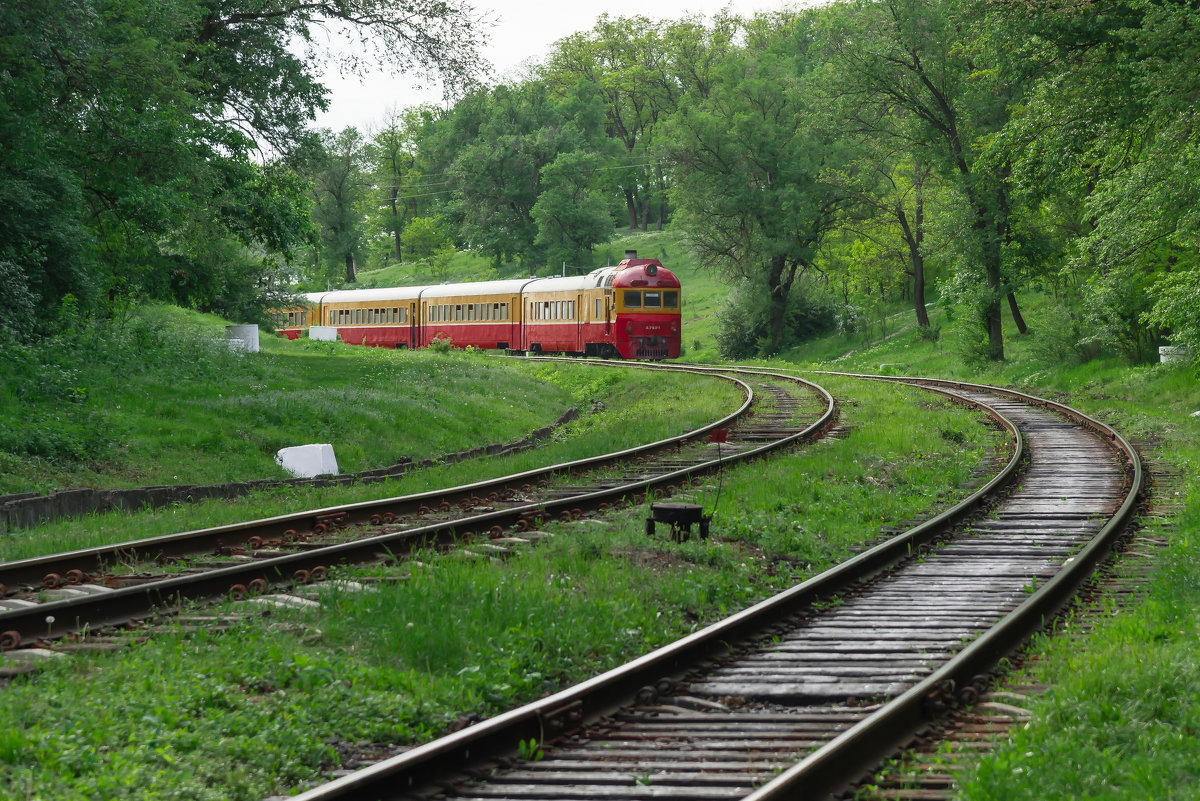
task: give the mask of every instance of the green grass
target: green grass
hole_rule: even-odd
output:
[[[737,468],[695,484],[682,494],[712,507],[721,493],[711,540],[673,544],[665,534],[651,540],[644,535],[645,506],[616,510],[603,526],[589,521],[546,525],[553,535],[534,550],[500,562],[432,553],[388,569],[375,566],[347,573],[383,579],[374,593],[334,592],[333,601],[320,612],[281,612],[247,619],[225,635],[206,631],[161,635],[114,654],[83,654],[16,682],[0,694],[0,795],[120,799],[253,799],[311,784],[359,745],[414,743],[437,736],[463,715],[485,715],[555,690],[676,638],[797,582],[881,536],[880,527],[936,510],[961,493],[968,471],[997,443],[997,434],[971,413],[913,389],[834,380],[837,392],[855,395],[844,411],[849,437]]]
[[[421,358],[435,370],[447,364],[482,375],[505,370],[537,390],[524,400],[533,406],[542,398],[561,398],[562,409],[574,405],[583,414],[558,432],[554,440],[535,449],[510,456],[477,459],[414,471],[383,483],[354,485],[343,488],[281,487],[230,500],[212,500],[136,512],[115,512],[54,521],[0,537],[0,559],[12,560],[284,514],[344,503],[391,497],[477,481],[610,452],[682,434],[727,415],[739,406],[743,395],[735,386],[718,379],[698,379],[706,391],[697,394],[697,378],[677,374],[648,373],[599,364],[541,363],[456,352],[446,356]],[[346,416],[357,414],[355,399],[343,399]],[[467,399],[483,387],[472,386],[462,392]],[[469,405],[452,417],[465,417],[466,412],[481,407]],[[492,403],[508,403],[503,395],[491,395]],[[439,402],[451,406],[453,396],[449,393]],[[458,447],[483,442],[464,440]],[[443,421],[449,413],[430,418]],[[343,361],[353,364],[352,354]],[[474,421],[486,427],[489,421]]]
[[[0,385],[0,493],[45,492],[70,486],[117,487],[163,484],[197,484],[287,476],[273,461],[280,447],[316,442],[332,443],[341,471],[350,472],[390,465],[405,457],[424,458],[485,443],[513,441],[552,421],[573,403],[568,390],[541,382],[522,364],[459,353],[400,352],[302,340],[291,342],[263,333],[261,353],[238,355],[212,340],[224,337],[223,321],[152,307],[133,320],[80,332],[35,348],[15,348],[7,356],[11,378]]]

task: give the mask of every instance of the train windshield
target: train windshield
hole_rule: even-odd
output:
[[[625,309],[677,309],[679,305],[679,290],[623,290],[623,302]]]

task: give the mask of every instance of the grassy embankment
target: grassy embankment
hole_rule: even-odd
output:
[[[341,469],[349,471],[389,465],[403,456],[422,458],[485,443],[514,441],[574,406],[583,414],[537,451],[418,470],[384,483],[335,488],[281,487],[230,501],[208,501],[129,514],[113,513],[52,522],[0,538],[0,559],[8,560],[348,502],[398,495],[458,484],[606,452],[682,433],[725,415],[740,403],[740,391],[723,381],[705,382],[706,392],[695,394],[695,380],[675,375],[645,375],[598,365],[538,364],[458,351],[443,355],[425,351],[410,353],[264,337],[262,354],[237,356],[205,342],[224,330],[203,319],[204,336],[176,336],[152,325],[161,353],[148,346],[133,360],[111,347],[60,369],[85,388],[81,403],[62,405],[52,393],[7,397],[3,412],[12,435],[30,441],[42,426],[62,431],[92,449],[85,453],[32,456],[15,448],[0,453],[6,465],[0,484],[9,489],[85,484],[102,487],[142,484],[201,483],[285,476],[272,459],[277,447],[317,440],[333,442]]]
[[[363,594],[332,590],[329,605],[317,612],[284,612],[244,620],[227,633],[175,631],[113,654],[80,654],[0,691],[0,796],[104,798],[255,798],[311,782],[362,746],[412,743],[436,736],[462,715],[489,713],[548,692],[660,645],[830,565],[892,524],[928,512],[952,497],[997,438],[974,416],[916,391],[830,379],[833,392],[856,399],[843,412],[852,429],[849,438],[725,473],[712,541],[677,545],[644,537],[641,508],[623,510],[601,523],[555,524],[539,547],[500,563],[431,553],[395,568],[368,568],[371,577],[392,579]],[[680,429],[704,395],[692,380],[676,384],[612,385],[601,394],[609,411],[586,421],[567,441],[593,436],[610,444],[629,432],[645,437],[641,420],[663,420]],[[535,368],[548,392],[557,385],[567,396],[594,397],[595,381],[616,381],[605,368]],[[137,515],[75,524],[79,531],[110,524],[113,536],[172,529],[173,515]],[[493,364],[478,356],[429,354],[430,371],[463,359],[474,369]],[[718,499],[712,482],[688,491],[710,508]],[[385,356],[360,351],[343,357],[371,363]],[[716,406],[733,407],[733,396],[717,394]]]
[[[568,389],[546,385],[528,371],[495,361],[436,358],[430,353],[400,354],[311,341],[291,343],[263,332],[260,354],[243,356],[212,340],[224,338],[224,321],[164,308],[151,308],[118,326],[73,334],[54,344],[7,355],[8,380],[0,382],[0,493],[52,490],[70,486],[116,487],[161,484],[195,484],[287,476],[272,460],[279,447],[314,442],[333,442],[340,469],[349,472],[392,464],[404,457],[422,458],[483,443],[512,441],[552,421],[574,402]]]
[[[1165,462],[1180,474],[1178,479],[1154,490],[1181,506],[1169,522],[1147,521],[1146,535],[1170,538],[1170,546],[1156,557],[1157,568],[1146,600],[1133,608],[1112,609],[1085,635],[1036,639],[1025,678],[1052,686],[1046,695],[1031,702],[1035,721],[1015,732],[1011,740],[978,764],[961,794],[966,799],[1155,799],[1200,797],[1200,613],[1200,416],[1200,386],[1195,365],[1127,365],[1111,358],[1083,362],[1074,354],[1059,329],[1065,317],[1046,298],[1027,296],[1030,335],[1008,337],[1006,362],[998,365],[964,364],[954,330],[940,310],[933,316],[948,335],[938,342],[923,341],[913,330],[839,360],[819,364],[827,369],[950,377],[1014,387],[1065,402],[1116,427],[1148,457]],[[831,352],[826,342],[787,355],[799,363]]]

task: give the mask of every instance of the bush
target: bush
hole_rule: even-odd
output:
[[[1169,339],[1176,345],[1188,347],[1194,355],[1200,357],[1200,268],[1170,274],[1162,278],[1154,287],[1157,297],[1151,310],[1142,315],[1142,322],[1160,327],[1170,332]]]
[[[723,358],[734,359],[770,355],[834,329],[835,323],[835,310],[826,300],[804,293],[802,285],[793,287],[785,314],[783,341],[774,341],[771,330],[771,305],[768,290],[758,282],[746,281],[734,288],[717,312],[717,348]]]

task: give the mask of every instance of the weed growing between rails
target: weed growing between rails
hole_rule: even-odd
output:
[[[826,539],[849,551],[879,537],[881,526],[932,513],[975,463],[977,455],[952,438],[932,437],[919,460],[907,449],[861,467],[865,453],[854,441],[889,443],[902,435],[887,433],[896,418],[935,431],[950,425],[971,442],[978,424],[964,418],[948,424],[945,412],[919,392],[877,388],[863,394],[843,412],[851,416],[849,437],[727,470],[721,509],[764,515],[761,526],[713,526],[713,539],[675,544],[667,536],[646,537],[644,504],[617,510],[605,518],[545,524],[543,538],[505,554],[481,546],[419,556],[394,566],[348,571],[334,578],[362,579],[366,591],[329,581],[321,609],[278,611],[245,619],[225,634],[180,631],[113,654],[75,656],[41,673],[18,679],[0,693],[0,717],[9,722],[0,752],[0,797],[19,793],[100,799],[154,798],[257,799],[312,783],[363,751],[384,752],[425,740],[626,661],[768,596],[829,565],[836,553],[817,546],[801,553],[805,538],[792,528],[795,513],[772,506],[807,485],[830,485],[830,492],[807,498],[800,513],[817,521],[808,539]],[[908,472],[899,503],[883,506],[893,488],[866,480]],[[247,607],[233,605],[206,611],[219,614]]]
[[[345,503],[391,497],[467,483],[618,450],[684,433],[720,418],[737,408],[742,398],[735,388],[720,379],[702,379],[705,392],[696,393],[696,379],[672,373],[649,373],[584,365],[564,364],[555,369],[555,385],[546,394],[567,393],[569,404],[584,409],[584,414],[558,432],[556,441],[513,456],[484,458],[409,473],[389,482],[332,488],[283,487],[228,501],[209,501],[135,513],[110,513],[77,520],[62,520],[18,532],[12,537],[0,538],[0,559],[7,561],[248,520]],[[538,372],[536,365],[517,362],[514,370]],[[598,386],[593,382],[596,372],[613,376]],[[403,438],[405,431],[397,430],[391,435]]]

